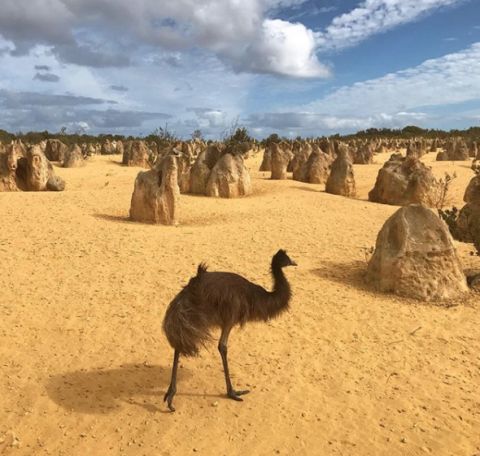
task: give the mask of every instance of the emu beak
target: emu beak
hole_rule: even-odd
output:
[[[291,260],[289,261],[291,262],[290,265],[293,266],[298,266],[298,265],[295,261]]]

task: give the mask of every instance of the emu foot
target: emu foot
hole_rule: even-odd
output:
[[[243,401],[243,400],[240,396],[247,394],[251,391],[247,390],[239,390],[241,391],[229,390],[231,391],[227,391],[227,396],[232,399],[238,401]]]
[[[172,403],[173,401],[174,396],[176,392],[174,388],[169,387],[169,388],[165,395],[164,396],[164,403],[166,400],[167,404],[167,405],[170,411],[173,412],[175,411],[175,408]]]

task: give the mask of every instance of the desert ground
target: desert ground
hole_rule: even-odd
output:
[[[367,202],[367,194],[388,154],[376,155],[376,165],[354,165],[359,197],[354,200],[324,193],[324,186],[269,179],[269,173],[258,172],[261,154],[247,160],[253,178],[254,194],[242,199],[219,199],[181,195],[180,226],[168,227],[130,222],[128,216],[134,180],[139,168],[122,167],[120,156],[93,156],[85,168],[67,169],[56,167],[56,173],[67,181],[66,192],[0,193],[0,311],[1,361],[0,436],[16,436],[15,446],[0,443],[1,455],[241,455],[442,455],[473,456],[480,453],[480,317],[478,293],[446,306],[436,306],[375,292],[365,284],[366,250],[374,245],[378,231],[397,207]],[[285,270],[294,293],[289,312],[267,324],[255,323],[232,332],[228,349],[234,386],[252,390],[242,403],[226,399],[221,361],[214,343],[197,358],[182,358],[174,413],[169,413],[162,399],[168,386],[173,352],[160,328],[167,305],[204,260],[212,270],[233,271],[270,288],[270,258],[280,248],[285,248],[299,266]],[[440,178],[445,171],[458,173],[451,190],[451,203],[461,207],[464,189],[473,174],[469,162],[434,162],[434,153],[423,158]],[[464,267],[479,267],[480,257],[471,256],[472,246],[456,242]]]

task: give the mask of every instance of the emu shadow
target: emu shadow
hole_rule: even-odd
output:
[[[127,364],[115,369],[104,370],[100,369],[75,371],[53,376],[47,381],[46,388],[49,398],[62,407],[79,413],[92,414],[106,414],[120,410],[125,403],[137,405],[151,412],[164,411],[162,399],[170,380],[170,371],[168,367],[158,366],[146,366],[142,364]],[[189,372],[182,368],[179,372],[181,379],[190,376]]]
[[[343,263],[325,260],[321,268],[313,269],[312,268],[311,273],[326,280],[338,283],[344,286],[350,286],[359,290],[373,294],[377,292],[367,284],[365,280],[367,265],[365,261],[358,260],[348,263]]]

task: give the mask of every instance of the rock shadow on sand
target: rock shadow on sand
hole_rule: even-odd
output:
[[[323,263],[321,268],[312,269],[311,272],[315,275],[326,280],[338,283],[345,286],[349,286],[355,288],[364,292],[368,292],[372,294],[376,294],[375,290],[368,285],[365,280],[367,268],[366,262],[359,260],[347,263],[341,263],[334,261],[325,260]]]
[[[134,221],[127,215],[122,215],[102,214],[96,213],[92,216],[98,219],[114,222],[131,223],[140,223]]]
[[[315,188],[304,186],[294,186],[296,187],[291,187],[297,190],[305,191],[309,192],[320,193],[325,193],[324,187],[323,189]],[[320,186],[322,184],[312,184]],[[311,183],[310,185],[312,185]]]
[[[113,222],[140,226],[142,225],[155,227],[178,228],[204,227],[209,226],[222,225],[236,221],[234,215],[230,214],[221,214],[197,216],[192,216],[188,215],[182,218],[177,225],[166,225],[132,220],[129,216],[105,214],[99,214],[97,213],[92,216],[98,219]],[[242,219],[245,215],[239,214],[237,218]]]
[[[367,283],[366,279],[367,269],[367,262],[359,260],[348,263],[342,263],[325,260],[321,268],[312,269],[310,272],[318,277],[347,287],[351,287],[363,293],[367,293],[374,297],[381,297],[385,299],[392,298],[401,298],[404,303],[409,305],[413,303],[425,305],[433,305],[431,303],[400,296],[393,293],[376,290],[374,286]],[[461,303],[464,305],[471,305],[476,298],[474,296],[469,298],[465,296],[462,300],[440,301],[434,305],[446,308],[456,307]],[[470,270],[463,271],[468,275]]]
[[[165,412],[163,405],[163,396],[169,385],[171,372],[170,368],[159,366],[151,366],[140,364],[127,364],[115,369],[109,369],[81,370],[53,376],[49,379],[46,388],[49,397],[56,403],[62,407],[79,413],[92,414],[107,414],[120,410],[125,403],[141,406],[150,412]],[[179,381],[191,375],[182,368],[179,372]],[[149,399],[150,396],[155,396],[154,400]]]

